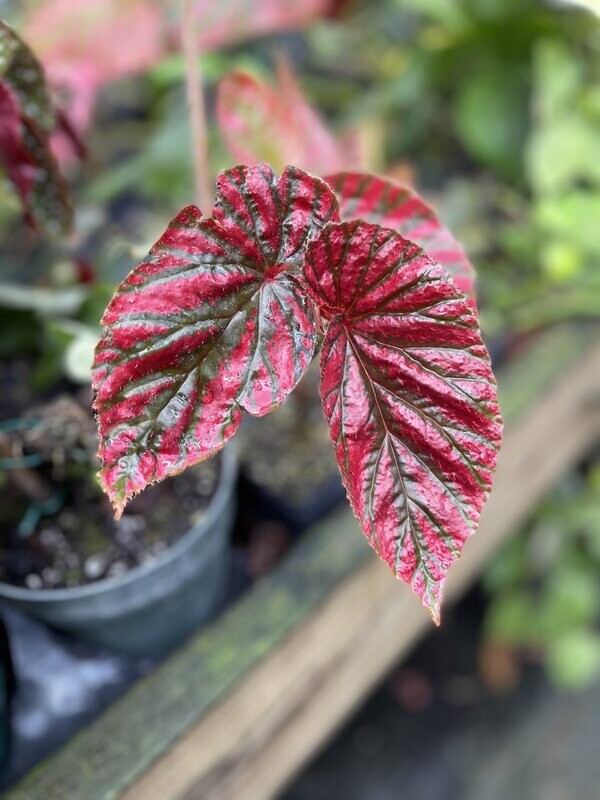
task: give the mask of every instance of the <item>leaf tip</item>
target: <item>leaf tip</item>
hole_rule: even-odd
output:
[[[120,520],[128,501],[132,498],[132,493],[128,494],[124,488],[112,482],[108,474],[106,469],[101,469],[97,474],[97,480],[101,488],[107,497],[112,507],[114,513],[114,517],[116,521]]]
[[[431,586],[430,585],[429,590],[420,595],[423,604],[430,614],[433,622],[436,627],[440,627],[441,623],[442,593],[442,589],[445,582],[445,576],[443,576]]]
[[[442,592],[446,578],[446,574],[441,574],[435,577],[423,574],[422,570],[417,570],[408,581],[413,591],[417,596],[423,606],[429,613],[435,626],[440,628],[441,622]],[[405,576],[397,573],[397,577],[401,580],[406,580]]]
[[[126,503],[126,499],[121,500],[117,500],[113,498],[109,498],[114,512],[114,517],[115,521],[119,521],[121,519]]]

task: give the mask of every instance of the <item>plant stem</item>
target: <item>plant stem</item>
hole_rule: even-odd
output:
[[[196,201],[205,216],[210,216],[212,212],[212,194],[210,190],[209,175],[208,140],[203,87],[203,79],[198,57],[198,38],[193,9],[193,0],[182,0],[181,35],[185,60],[186,86],[192,140],[192,150],[194,159],[195,187]]]

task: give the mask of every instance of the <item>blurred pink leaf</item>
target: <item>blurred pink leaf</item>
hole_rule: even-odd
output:
[[[70,120],[76,131],[81,133],[89,126],[97,92],[105,83],[148,69],[164,52],[163,4],[154,0],[65,0],[46,0],[37,4],[25,24],[25,37],[44,64],[50,84],[58,95],[60,105],[68,110]]]
[[[306,170],[320,174],[329,172],[333,169],[342,169],[356,163],[351,147],[336,138],[307,101],[288,63],[280,57],[277,63],[277,81],[275,86],[242,71],[232,72],[220,82],[217,98],[217,116],[219,127],[228,149],[235,160],[248,165],[266,161],[281,169],[290,162]]]
[[[108,0],[85,2],[78,0],[45,0],[29,19],[25,29],[28,40],[48,69],[50,65],[60,65],[61,69],[85,70],[89,79],[93,78],[101,84],[149,68],[162,53],[163,35],[163,16],[160,3],[155,0]]]
[[[319,18],[331,15],[337,11],[339,4],[330,0],[255,0],[251,3],[246,0],[228,0],[224,2],[217,0],[196,0],[195,9],[200,25],[200,47],[204,50],[211,50],[245,39],[272,34],[280,31],[300,28]]]
[[[25,24],[25,36],[44,64],[51,85],[57,95],[58,105],[67,111],[74,130],[81,135],[90,125],[97,93],[106,83],[145,71],[170,52],[180,50],[179,30],[174,14],[179,5],[165,0],[37,0]],[[236,0],[196,0],[195,11],[198,24],[199,52],[213,50],[241,40],[303,26],[320,17],[338,13],[340,3],[333,0]],[[63,155],[64,142],[57,147]]]

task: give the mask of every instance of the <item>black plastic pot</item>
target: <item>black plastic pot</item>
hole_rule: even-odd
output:
[[[0,582],[0,596],[56,629],[125,654],[152,657],[162,655],[183,639],[216,610],[224,598],[229,566],[229,541],[235,506],[234,494],[237,471],[237,459],[231,447],[222,452],[220,475],[216,491],[201,521],[159,557],[147,564],[132,569],[124,575],[75,588],[33,590]]]
[[[15,686],[15,680],[8,634],[4,621],[0,615],[0,774],[4,769],[9,758],[10,746],[10,735],[11,731],[10,718],[11,700]]]

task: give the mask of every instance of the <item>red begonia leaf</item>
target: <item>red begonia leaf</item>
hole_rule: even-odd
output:
[[[49,137],[56,123],[56,117],[47,93],[43,69],[27,45],[4,23],[0,22],[0,159],[8,177],[18,192],[26,218],[33,225],[55,234],[68,231],[72,221],[72,211],[67,187],[51,150]]]
[[[109,82],[148,69],[165,53],[165,22],[163,18],[167,6],[158,0],[46,0],[33,6],[25,22],[25,37],[44,64],[51,87],[64,97],[65,109],[74,128],[80,136],[90,124],[97,91]]]
[[[497,403],[495,382],[472,302],[460,292],[446,271],[414,244],[392,230],[359,221],[329,225],[309,247],[304,271],[310,292],[328,326],[321,361],[323,404],[339,465],[351,504],[371,545],[401,579],[408,581],[438,622],[442,585],[449,567],[476,526],[484,502],[489,492],[501,435],[501,420]]]
[[[333,188],[338,198],[341,216],[344,221],[362,220],[393,229],[422,247],[429,256],[448,270],[461,290],[470,296],[474,294],[474,270],[463,249],[450,232],[440,221],[435,212],[415,191],[406,186],[397,184],[388,179],[356,172],[344,172],[328,176],[326,180]]]
[[[275,86],[242,71],[231,72],[219,84],[217,99],[217,118],[221,134],[234,159],[247,164],[267,161],[279,169],[288,162],[320,175],[334,169],[341,169],[352,162],[348,148],[335,138],[306,99],[288,63],[281,56],[277,63],[277,82]]]
[[[279,179],[269,166],[235,168],[219,175],[213,219],[202,219],[200,211],[192,206],[179,213],[145,260],[123,281],[103,317],[104,332],[96,351],[93,382],[100,434],[101,480],[119,515],[128,499],[152,482],[177,472],[217,452],[238,428],[244,411],[259,416],[268,413],[283,401],[302,376],[313,355],[318,337],[313,307],[298,279],[307,244],[327,222],[339,219],[335,197],[324,182],[290,166]]]

